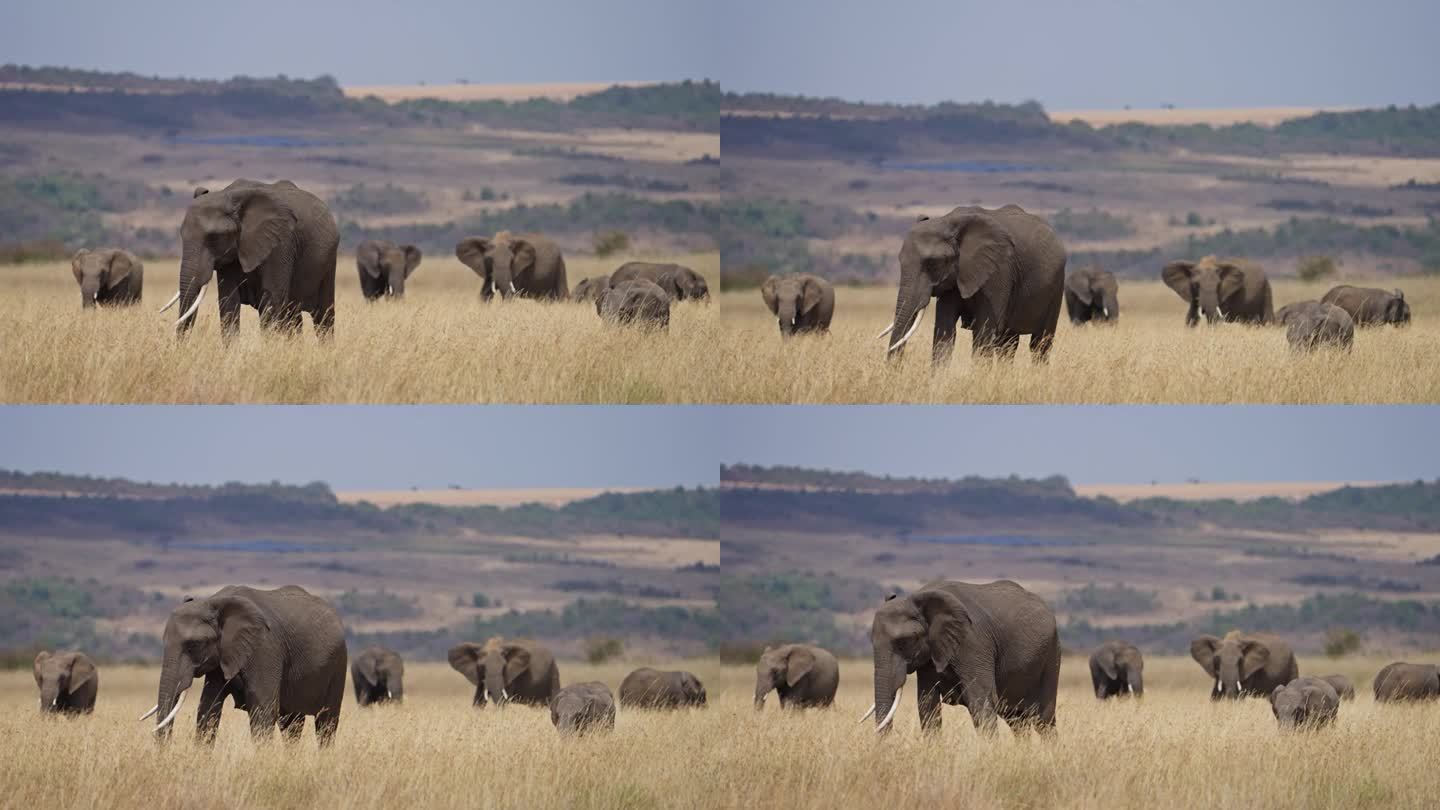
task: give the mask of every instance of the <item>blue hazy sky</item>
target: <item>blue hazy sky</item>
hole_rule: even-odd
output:
[[[702,407],[591,407],[497,406],[475,407],[245,406],[204,407],[182,406],[0,407],[0,467],[29,471],[53,471],[161,482],[203,483],[283,481],[287,483],[326,482],[336,489],[443,488],[453,484],[468,488],[612,487],[656,487],[714,485],[718,477],[718,437],[711,426],[717,409]]]
[[[345,84],[449,83],[461,78],[477,83],[517,83],[720,78],[720,49],[713,22],[722,4],[713,0],[515,0],[506,3],[487,0],[248,0],[239,3],[144,0],[5,0],[0,28],[0,62],[206,78],[227,78],[234,75],[311,77],[328,73]]]
[[[721,458],[727,463],[780,464],[920,477],[1067,475],[1073,483],[1129,483],[1203,481],[1339,481],[1440,479],[1440,407],[1231,406],[1204,407],[1028,406],[981,407],[871,406],[763,408],[726,408],[727,428]]]
[[[1192,107],[1423,104],[1440,102],[1440,4],[1430,0],[1120,0],[996,2],[833,0],[727,0],[720,39],[733,46],[721,77],[726,90],[782,92],[870,101],[933,102],[945,100],[1041,101],[1048,109],[1153,107],[1168,103]]]

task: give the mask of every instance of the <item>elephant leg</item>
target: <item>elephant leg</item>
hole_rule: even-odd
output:
[[[244,273],[226,272],[217,272],[218,301],[222,338],[227,341],[238,335],[241,306],[243,302],[242,288],[245,282]]]
[[[962,299],[958,291],[937,296],[935,307],[934,338],[932,348],[932,365],[939,366],[948,362],[953,350],[956,334],[956,325],[960,317],[960,310]]]
[[[280,715],[279,726],[283,739],[288,743],[297,742],[300,738],[304,725],[305,715],[296,713]]]
[[[1048,356],[1053,344],[1059,313],[1058,303],[1039,331],[1031,334],[1029,346],[1031,354],[1039,363],[1048,363]]]
[[[338,729],[340,717],[340,708],[343,700],[345,676],[343,668],[338,675],[332,682],[328,690],[326,705],[315,716],[315,728],[318,741],[321,748],[327,747],[331,744]]]
[[[311,313],[317,337],[323,342],[329,341],[333,333],[335,319],[334,302],[334,289],[335,281],[332,273],[322,284],[318,295],[317,308]]]
[[[277,714],[277,708],[273,705],[268,705],[262,702],[248,701],[252,707],[249,712],[249,719],[252,738],[258,741],[268,739],[273,733],[278,719]]]
[[[920,669],[916,672],[918,695],[919,718],[922,731],[939,731],[942,726],[940,685],[938,675],[929,667]]]
[[[473,706],[483,708],[486,704],[486,700],[484,684],[477,684],[472,703]]]
[[[227,695],[226,684],[222,679],[207,676],[204,682],[197,711],[197,720],[196,739],[198,743],[213,744],[220,722],[224,699]]]
[[[994,335],[990,353],[994,359],[1010,361],[1014,359],[1019,343],[1019,333],[1004,331],[996,331]]]

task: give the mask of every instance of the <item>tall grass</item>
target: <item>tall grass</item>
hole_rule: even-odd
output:
[[[1188,330],[1184,325],[1185,303],[1159,281],[1121,282],[1121,319],[1116,327],[1071,327],[1063,312],[1049,364],[1033,364],[1024,339],[1016,362],[974,361],[969,354],[970,331],[960,330],[950,365],[933,371],[930,360],[934,311],[928,312],[899,363],[885,363],[885,344],[874,337],[894,317],[894,288],[839,288],[831,335],[783,341],[757,289],[721,296],[726,347],[713,373],[729,381],[726,401],[768,403],[1404,403],[1440,401],[1440,279],[1407,279],[1374,283],[1385,288],[1403,286],[1414,313],[1414,324],[1407,329],[1374,328],[1357,331],[1353,352],[1291,353],[1283,329],[1226,325]],[[1275,306],[1322,296],[1332,283],[1274,282]]]
[[[307,319],[304,333],[294,337],[261,334],[254,309],[242,308],[241,336],[229,347],[222,345],[213,288],[202,304],[197,326],[183,342],[172,333],[176,312],[155,313],[177,288],[177,261],[146,262],[144,305],[123,310],[82,310],[68,262],[0,267],[0,347],[0,401],[36,403],[555,403],[705,402],[718,398],[717,381],[703,370],[712,364],[719,342],[719,307],[688,302],[674,304],[668,334],[611,326],[599,320],[593,305],[523,301],[481,303],[478,277],[453,257],[427,257],[410,281],[404,301],[368,303],[360,296],[353,259],[342,257],[338,271],[336,339],[330,345],[319,345]],[[614,270],[624,259],[567,258],[569,283]],[[663,257],[696,268],[717,288],[718,254]]]

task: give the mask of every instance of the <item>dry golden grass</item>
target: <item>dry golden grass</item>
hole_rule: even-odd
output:
[[[690,302],[674,304],[668,333],[619,328],[600,321],[592,305],[527,301],[481,303],[478,277],[451,256],[429,256],[411,278],[404,301],[369,304],[360,296],[353,258],[342,257],[338,270],[336,337],[331,345],[320,345],[307,319],[304,334],[292,337],[261,333],[254,309],[242,308],[241,336],[230,347],[222,346],[213,289],[209,290],[196,327],[183,342],[173,335],[174,312],[155,312],[176,290],[177,261],[147,261],[144,305],[123,310],[81,311],[78,288],[66,262],[0,268],[8,287],[0,307],[0,401],[14,403],[604,403],[703,402],[717,399],[716,380],[702,371],[712,365],[720,337],[718,307]],[[568,257],[569,283],[611,271],[624,260]],[[718,289],[718,254],[661,257],[693,266]]]
[[[1435,403],[1440,399],[1440,278],[1373,282],[1385,288],[1402,285],[1415,316],[1411,328],[1374,328],[1357,331],[1353,353],[1323,352],[1298,357],[1289,350],[1283,329],[1232,325],[1189,329],[1184,326],[1185,303],[1158,281],[1121,281],[1121,318],[1117,327],[1071,327],[1063,312],[1049,364],[1031,362],[1025,338],[1015,362],[974,361],[969,353],[970,332],[961,329],[950,365],[932,372],[930,358],[933,312],[928,312],[900,363],[885,363],[885,345],[874,336],[893,319],[894,287],[839,288],[831,335],[784,342],[757,289],[722,295],[726,347],[715,373],[732,384],[724,391],[728,402],[790,403]],[[1320,297],[1334,282],[1311,284],[1285,279],[1273,283],[1276,308],[1288,302]]]
[[[561,739],[544,708],[472,709],[470,684],[442,662],[407,665],[405,705],[359,709],[348,688],[334,747],[319,751],[310,719],[298,745],[273,740],[256,746],[249,736],[247,715],[227,703],[215,747],[196,746],[193,739],[194,713],[188,700],[170,744],[162,750],[147,734],[154,722],[137,723],[136,718],[154,703],[158,669],[102,666],[95,714],[77,719],[41,718],[35,707],[37,692],[29,671],[0,673],[0,730],[7,742],[0,764],[0,807],[212,808],[332,808],[388,810],[393,807],[520,808],[657,808],[715,804],[714,786],[726,778],[708,751],[729,737],[730,715],[705,710],[666,713],[619,710],[614,733],[583,738]],[[563,683],[600,680],[615,690],[626,673],[648,662],[594,666],[561,661]],[[705,661],[653,663],[690,670],[708,684],[716,667]]]

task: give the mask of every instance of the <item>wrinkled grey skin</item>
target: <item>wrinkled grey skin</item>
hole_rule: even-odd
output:
[[[684,671],[661,671],[647,667],[635,670],[625,677],[620,686],[619,693],[621,706],[656,709],[676,709],[686,707],[702,707],[706,705],[707,697],[704,686],[692,673]]]
[[[571,292],[571,299],[576,302],[598,301],[611,286],[609,276],[599,276],[585,279],[579,282]]]
[[[164,629],[164,646],[155,719],[164,719],[195,678],[205,679],[196,706],[197,741],[214,743],[225,698],[232,697],[236,708],[248,712],[252,737],[269,738],[277,724],[287,740],[299,739],[306,715],[315,716],[315,731],[321,746],[329,746],[337,729],[344,692],[347,657],[343,626],[337,612],[325,601],[294,585],[266,591],[241,586],[226,586],[208,598],[187,599],[173,611]],[[161,739],[168,739],[173,723],[157,731]]]
[[[182,251],[177,312],[184,315],[213,277],[218,285],[212,293],[218,304],[223,335],[228,339],[238,333],[241,304],[258,309],[262,328],[299,332],[303,313],[310,313],[317,333],[323,340],[333,333],[335,276],[339,236],[335,221],[324,201],[286,180],[268,184],[240,178],[218,193],[198,188],[181,225]],[[198,312],[177,324],[182,335],[192,327]]]
[[[1328,682],[1336,692],[1340,700],[1345,701],[1353,700],[1355,697],[1355,687],[1353,681],[1344,675],[1334,674],[1330,675],[1321,676],[1321,680]]]
[[[782,709],[826,708],[832,705],[838,687],[839,677],[839,663],[830,652],[817,646],[805,644],[789,644],[776,647],[766,647],[757,663],[754,705],[757,711],[762,710],[768,693],[772,690],[776,692]]]
[[[1293,680],[1286,685],[1274,687],[1269,697],[1273,713],[1282,730],[1316,729],[1332,724],[1338,715],[1340,699],[1332,685],[1322,678],[1304,677]]]
[[[1357,326],[1385,325],[1406,326],[1411,322],[1411,312],[1401,290],[1396,289],[1391,292],[1373,288],[1365,288],[1348,285],[1341,285],[1331,289],[1321,298],[1323,302],[1333,304],[1345,310],[1352,318]]]
[[[1092,322],[1103,323],[1113,323],[1118,321],[1120,310],[1118,302],[1118,283],[1114,274],[1095,265],[1091,265],[1071,273],[1065,280],[1065,299],[1067,314],[1072,324],[1079,325]]]
[[[508,640],[496,637],[483,644],[465,642],[451,648],[447,656],[451,666],[466,677],[476,688],[472,702],[474,706],[484,708],[487,696],[500,707],[512,702],[527,705],[543,706],[547,704],[560,688],[560,676],[553,654],[545,647],[529,640]]]
[[[1017,732],[1028,728],[1047,735],[1055,729],[1060,660],[1060,647],[1054,613],[1041,598],[1011,581],[976,584],[939,580],[925,585],[913,594],[889,597],[875,614],[871,635],[874,656],[874,716],[879,730],[889,730],[884,721],[909,673],[915,672],[921,730],[940,729],[940,702],[968,707],[975,728],[986,736],[994,732],[1001,717]]]
[[[613,695],[606,685],[596,680],[567,686],[557,692],[548,702],[552,723],[561,734],[582,736],[587,733],[599,731],[613,731],[615,723],[616,707]]]
[[[80,249],[72,258],[72,271],[82,292],[82,308],[88,309],[97,306],[126,306],[140,303],[142,298],[143,278],[143,263],[133,254],[124,250],[111,248],[98,250]]]
[[[1091,653],[1089,664],[1095,694],[1098,699],[1127,696],[1142,697],[1144,693],[1143,678],[1143,656],[1136,646],[1127,642],[1114,640],[1106,642]]]
[[[1353,345],[1355,327],[1350,315],[1344,310],[1331,304],[1309,301],[1284,306],[1277,317],[1285,325],[1287,340],[1292,350],[1304,352],[1325,348],[1337,348],[1349,351]]]
[[[356,259],[362,293],[367,300],[374,300],[384,297],[403,298],[407,279],[417,268],[423,257],[421,250],[413,245],[397,245],[389,241],[375,240],[365,240],[357,246]]]
[[[768,309],[777,317],[782,338],[799,334],[828,333],[835,306],[835,295],[833,285],[825,279],[809,274],[794,273],[781,276],[770,276],[761,287],[762,297]]]
[[[76,651],[51,652],[42,650],[34,659],[33,672],[39,692],[39,709],[42,714],[50,713],[74,716],[93,712],[98,690],[98,672],[92,660],[82,652]]]
[[[710,296],[708,285],[703,276],[692,269],[678,264],[634,261],[626,263],[611,274],[610,286],[616,286],[625,281],[643,279],[658,284],[675,301],[695,300],[708,301]]]
[[[1299,677],[1298,666],[1290,648],[1284,641],[1266,634],[1243,635],[1239,630],[1232,630],[1222,639],[1207,635],[1199,636],[1191,642],[1191,654],[1211,678],[1211,699],[1236,699],[1248,696],[1266,697],[1278,686],[1282,686]]]
[[[1373,685],[1375,700],[1379,702],[1395,702],[1432,700],[1440,698],[1440,669],[1434,665],[1414,664],[1403,662],[1394,662],[1383,668],[1377,675]]]
[[[568,300],[569,294],[565,262],[558,246],[545,236],[538,234],[514,234],[500,231],[491,238],[467,237],[456,244],[456,257],[482,279],[481,299],[488,302],[497,294],[504,299],[519,297],[546,300]]]
[[[907,233],[899,254],[901,273],[895,312],[887,340],[887,357],[899,357],[906,334],[934,297],[936,303],[932,360],[936,365],[947,361],[954,346],[957,325],[972,331],[972,354],[1013,358],[1021,334],[1029,334],[1031,354],[1043,361],[1048,355],[1061,308],[1066,259],[1066,250],[1049,224],[1011,204],[995,210],[962,206],[934,219],[922,217]]]
[[[1263,270],[1255,265],[1206,255],[1199,262],[1177,261],[1166,264],[1161,273],[1162,280],[1189,305],[1186,316],[1186,326],[1197,326],[1202,313],[1210,325],[1221,321],[1264,325],[1274,322],[1273,303],[1270,284]]]
[[[362,708],[376,703],[395,702],[403,702],[404,691],[403,686],[404,666],[402,657],[392,650],[379,646],[369,646],[353,658],[351,665],[351,679],[357,702]]]
[[[603,319],[615,323],[636,325],[649,328],[668,329],[671,298],[661,287],[647,280],[637,279],[622,282],[610,288],[596,303],[597,314]]]

